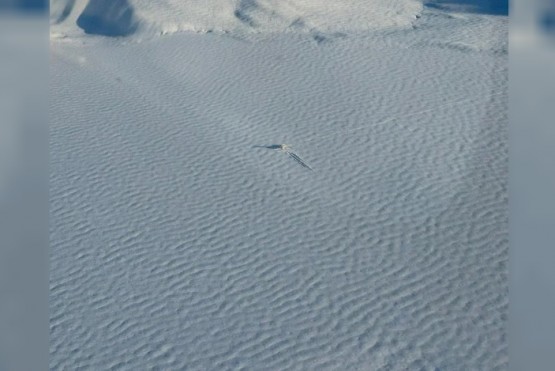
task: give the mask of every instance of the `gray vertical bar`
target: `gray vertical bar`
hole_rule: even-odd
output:
[[[555,0],[514,0],[511,5],[510,52],[510,250],[511,255],[510,278],[510,369],[515,371],[526,370],[553,370],[555,363],[555,167],[555,35]]]
[[[0,371],[48,370],[48,139],[47,105],[48,83],[48,21],[46,1],[1,1],[0,6]]]

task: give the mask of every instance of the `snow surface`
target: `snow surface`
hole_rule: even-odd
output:
[[[79,0],[52,5],[50,167],[51,270],[50,285],[51,369],[132,370],[312,369],[317,370],[495,370],[507,369],[506,319],[507,309],[507,17],[424,8],[413,1],[344,1],[339,3],[313,1],[196,1],[180,2],[114,1],[113,13]],[[161,37],[164,26],[176,30],[221,30],[229,34],[183,32]],[[127,35],[114,38],[85,35],[77,22],[86,13],[84,24],[98,34]],[[239,8],[255,21],[248,25],[233,14]],[[217,3],[230,5],[218,8],[218,17],[204,10]],[[293,17],[302,19],[299,30],[286,26]]]
[[[145,36],[156,34],[166,34],[184,31],[232,33],[241,34],[279,32],[308,32],[349,33],[389,27],[410,26],[422,8],[422,3],[416,0],[346,0],[338,1],[304,0],[162,0],[155,1],[146,0],[61,0],[52,2],[51,19],[54,33],[75,36],[83,32],[92,33],[106,33],[116,35],[128,35],[136,32]]]

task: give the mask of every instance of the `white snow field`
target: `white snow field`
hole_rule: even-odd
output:
[[[51,370],[503,370],[507,368],[506,318],[507,314],[507,16],[427,6],[412,0],[274,1],[66,1],[52,4],[50,143],[50,292]]]

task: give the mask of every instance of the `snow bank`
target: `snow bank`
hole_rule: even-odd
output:
[[[137,32],[145,34],[164,34],[184,31],[205,32],[230,32],[240,34],[255,32],[304,32],[349,33],[391,27],[405,27],[410,25],[422,8],[421,2],[416,0],[346,0],[340,1],[298,0],[161,0],[155,2],[148,0],[52,0],[51,15],[52,30],[54,34],[75,35],[84,33],[117,36],[129,35]]]

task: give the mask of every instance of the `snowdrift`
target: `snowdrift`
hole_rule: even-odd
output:
[[[187,1],[173,0],[148,1],[144,0],[53,0],[51,6],[51,23],[53,33],[74,36],[84,33],[111,36],[127,36],[138,33],[147,34],[165,34],[185,31],[234,33],[241,34],[255,32],[301,32],[350,33],[390,27],[409,27],[423,7],[420,1],[414,0],[345,0],[341,1],[299,0],[194,0]]]

